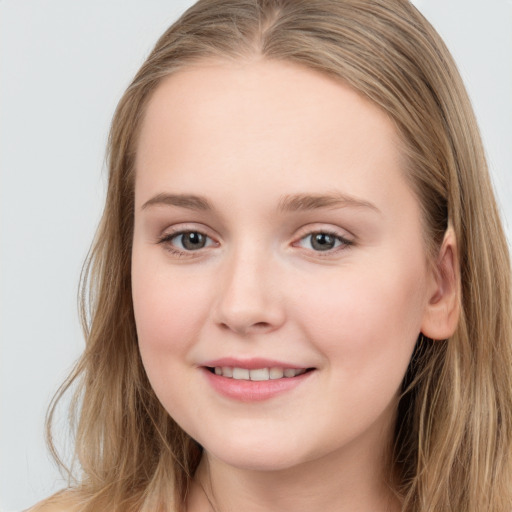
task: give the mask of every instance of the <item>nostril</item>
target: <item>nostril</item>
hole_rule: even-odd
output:
[[[251,327],[258,329],[266,329],[271,325],[267,322],[257,322]]]
[[[237,332],[241,334],[245,335],[257,332],[259,333],[268,331],[272,329],[272,324],[268,322],[258,322],[246,324],[236,325],[235,322],[231,323],[221,322],[219,325],[222,330],[228,330]]]

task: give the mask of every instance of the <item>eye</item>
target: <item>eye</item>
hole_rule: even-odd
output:
[[[160,242],[168,245],[175,250],[185,252],[196,251],[215,244],[215,242],[209,237],[198,231],[184,231],[166,235],[160,240]]]
[[[322,252],[330,251],[344,246],[348,246],[352,244],[352,242],[337,234],[326,232],[313,232],[300,239],[297,245],[304,248]]]

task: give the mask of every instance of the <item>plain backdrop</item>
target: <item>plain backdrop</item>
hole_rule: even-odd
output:
[[[192,2],[187,0],[0,0],[0,226],[1,230],[0,251],[0,510],[22,510],[64,485],[46,451],[43,433],[44,414],[50,399],[83,347],[76,306],[79,274],[99,218],[105,188],[104,149],[111,117],[121,94],[163,30]],[[511,0],[416,0],[416,4],[445,39],[455,57],[472,98],[483,135],[498,197],[508,227],[512,214],[512,6]]]

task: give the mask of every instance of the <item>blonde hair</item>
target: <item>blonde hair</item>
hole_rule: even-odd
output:
[[[131,296],[130,274],[133,221],[135,143],[147,102],[162,79],[183,67],[209,58],[240,59],[255,57],[299,64],[344,81],[378,105],[395,123],[402,137],[408,177],[422,207],[428,253],[433,262],[448,225],[453,228],[460,257],[461,288],[460,297],[461,315],[456,334],[446,342],[420,338],[403,384],[395,438],[394,462],[398,476],[397,491],[405,511],[510,512],[512,505],[512,341],[509,255],[493,193],[475,117],[458,71],[442,40],[420,13],[406,0],[200,0],[163,34],[122,98],[113,119],[108,148],[110,170],[106,206],[83,277],[82,316],[87,344],[84,354],[56,398],[49,413],[49,426],[58,400],[68,388],[76,386],[73,413],[76,420],[75,455],[81,469],[74,487],[84,511],[118,511],[183,510],[191,479],[201,456],[201,448],[167,414],[150,387],[139,355]]]

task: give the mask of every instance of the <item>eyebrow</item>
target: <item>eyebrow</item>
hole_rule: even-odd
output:
[[[372,203],[355,197],[340,193],[334,193],[330,194],[303,194],[287,195],[282,197],[279,203],[278,210],[282,212],[288,212],[307,211],[325,208],[341,208],[345,207],[366,208],[380,213],[380,210]],[[188,194],[178,194],[160,193],[144,203],[141,208],[143,210],[153,206],[175,206],[192,210],[208,211],[213,209],[209,201],[205,197]]]
[[[211,210],[212,208],[210,204],[206,198],[200,196],[187,194],[174,194],[162,193],[155,196],[143,204],[141,208],[143,210],[153,206],[163,206],[161,205],[176,206],[193,210]]]
[[[366,208],[374,211],[380,214],[380,211],[373,203],[351,196],[340,193],[333,193],[331,194],[300,194],[284,196],[281,200],[279,206],[279,211],[306,211],[325,208],[341,208],[345,207]]]

